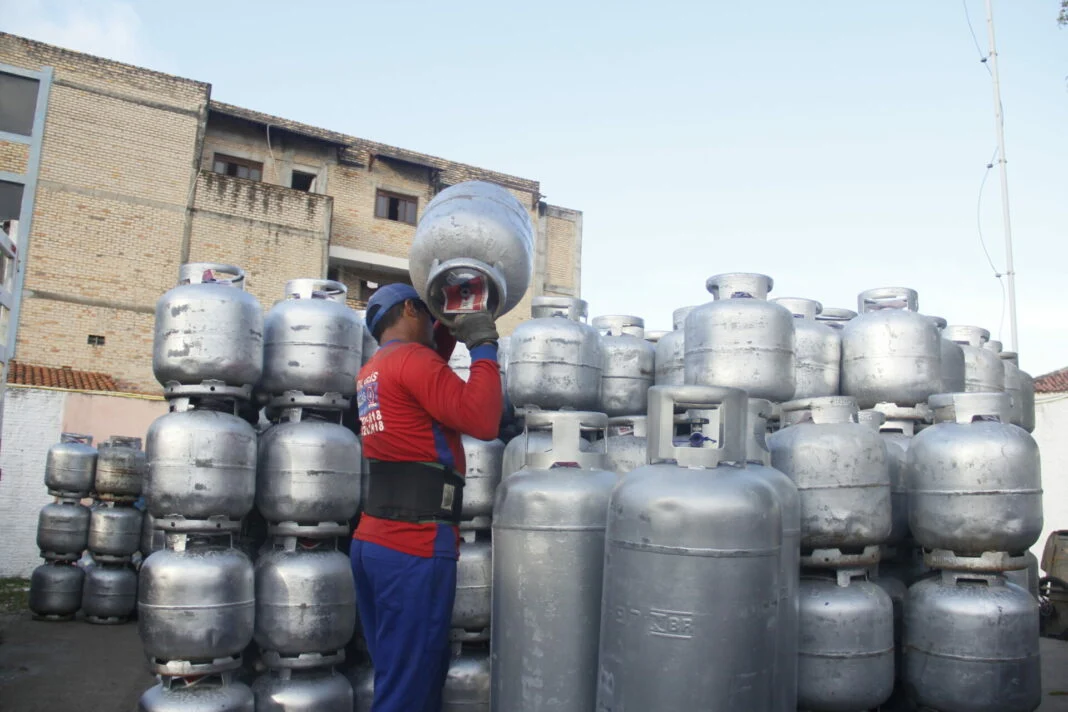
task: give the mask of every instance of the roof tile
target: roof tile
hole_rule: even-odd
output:
[[[1064,368],[1034,378],[1035,393],[1055,393],[1068,392],[1068,368]]]
[[[74,370],[68,367],[50,367],[31,364],[25,364],[12,360],[9,364],[8,383],[27,386],[62,388],[74,390],[101,391],[119,392],[123,390],[116,383],[112,376],[104,373]]]

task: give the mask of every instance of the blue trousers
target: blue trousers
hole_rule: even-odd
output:
[[[449,633],[456,583],[456,559],[441,557],[424,558],[410,555],[371,543],[353,539],[350,554],[355,581],[360,619],[374,668],[374,699],[371,712],[441,712],[442,694],[450,658]]]

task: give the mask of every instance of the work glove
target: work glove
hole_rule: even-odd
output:
[[[499,339],[493,316],[486,310],[472,313],[460,315],[451,328],[452,333],[458,341],[463,342],[469,350],[486,343],[496,343]]]

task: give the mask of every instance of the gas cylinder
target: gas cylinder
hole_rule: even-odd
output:
[[[517,408],[531,406],[551,410],[570,408],[578,410],[594,410],[599,404],[603,366],[603,350],[598,330],[582,321],[587,317],[587,305],[585,301],[570,298],[541,296],[533,298],[531,312],[533,318],[518,325],[512,335],[508,355],[508,397]]]
[[[119,436],[113,436],[99,446],[94,479],[94,490],[98,499],[127,503],[132,503],[140,497],[147,472],[147,463],[146,454],[142,449],[142,438]]]
[[[907,451],[911,441],[922,425],[930,422],[931,416],[929,408],[925,405],[909,408],[888,404],[879,404],[875,409],[882,417],[882,422],[876,427],[887,448],[891,487],[892,517],[892,530],[885,543],[891,546],[897,546],[910,539],[909,520],[909,490],[907,474]]]
[[[833,307],[824,307],[822,311],[816,317],[817,321],[837,330],[841,331],[848,322],[857,317],[857,312],[849,309]]]
[[[644,320],[636,316],[612,315],[596,317],[591,323],[600,333],[603,353],[601,395],[599,411],[606,413],[609,417],[645,414],[647,407],[647,389],[653,385],[655,366],[655,347],[644,340]]]
[[[777,617],[783,528],[781,510],[774,487],[746,467],[747,394],[739,389],[693,386],[653,387],[649,393],[649,464],[625,475],[612,493],[607,531],[596,708],[584,704],[573,709],[636,710],[647,712],[732,709],[760,712],[776,709]],[[715,418],[707,418],[683,446],[674,445],[674,413],[693,409],[717,411]],[[502,671],[494,666],[495,686]],[[502,621],[495,617],[494,634]]]
[[[528,454],[550,453],[553,447],[553,440],[551,432],[551,425],[542,419],[536,418],[533,424],[527,424],[524,431],[512,439],[505,448],[502,459],[502,480],[506,479],[523,468]],[[591,443],[584,438],[578,445],[583,452],[590,451]]]
[[[843,330],[841,385],[841,394],[855,397],[860,408],[868,409],[883,401],[904,406],[913,406],[926,401],[929,396],[942,390],[941,343],[937,327],[925,316],[918,313],[918,293],[913,289],[888,287],[864,291],[858,297],[859,316],[848,322]]]
[[[89,509],[76,501],[62,500],[43,506],[39,513],[36,540],[37,546],[46,558],[73,561],[80,558],[87,545],[89,525],[91,516]]]
[[[940,574],[920,581],[909,589],[905,607],[905,685],[910,697],[920,705],[947,712],[1030,712],[1040,705],[1042,698],[1040,665],[1038,604],[1027,592],[999,575],[943,570]]]
[[[609,419],[607,445],[607,468],[619,475],[623,475],[646,464],[647,434],[647,418],[643,415],[623,416]]]
[[[686,319],[684,343],[685,381],[690,384],[739,388],[747,391],[750,397],[767,399],[780,402],[790,400],[796,389],[795,365],[794,318],[785,307],[767,302],[774,281],[767,275],[744,273],[714,275],[707,280],[706,287],[713,295],[714,301],[694,309]]]
[[[496,489],[501,479],[505,444],[499,440],[483,441],[463,434],[462,441],[465,455],[466,467],[465,484],[463,490],[463,506],[462,517],[464,520],[491,515]]]
[[[982,560],[997,552],[1020,555],[1037,541],[1043,527],[1041,478],[1038,445],[1026,431],[1008,422],[1011,411],[1008,393],[966,393],[933,395],[930,402],[935,424],[914,436],[907,455],[910,528],[917,542],[927,549],[936,550],[953,559],[953,568],[966,565],[987,568]],[[949,566],[949,559],[939,561]]]
[[[554,709],[593,710],[597,675],[597,641],[600,622],[602,569],[604,561],[604,532],[609,496],[618,478],[606,470],[603,446],[592,452],[580,451],[581,431],[604,433],[608,423],[605,414],[576,411],[530,413],[526,417],[527,428],[548,428],[553,441],[550,453],[527,453],[525,468],[501,482],[497,490],[492,533],[492,603],[493,709],[526,712]]]
[[[142,512],[133,507],[99,505],[92,509],[87,540],[87,547],[96,560],[115,562],[127,561],[139,549],[142,530]]]
[[[347,397],[355,394],[357,377],[362,364],[363,326],[361,318],[346,305],[347,286],[337,281],[317,279],[297,279],[286,282],[285,298],[277,302],[268,312],[264,320],[263,353],[263,374],[257,390],[270,394],[298,391],[308,395],[334,393]]]
[[[82,608],[87,621],[98,624],[114,624],[126,622],[134,613],[137,603],[138,574],[124,565],[98,565],[89,568],[85,575],[82,596]]]
[[[966,369],[964,352],[961,346],[956,343],[945,334],[947,323],[945,318],[934,316],[927,316],[934,323],[940,334],[941,356],[941,379],[942,383],[940,393],[965,392]]]
[[[999,392],[1004,390],[1004,367],[996,351],[983,347],[991,338],[988,330],[975,326],[950,325],[946,327],[944,334],[962,349],[965,362],[965,392]]]
[[[454,637],[467,641],[480,641],[489,640],[491,605],[492,568],[491,563],[491,546],[488,534],[474,531],[463,531],[460,546],[460,556],[457,562],[456,591],[452,614],[452,627],[454,631]]]
[[[442,694],[442,712],[490,712],[491,677],[490,656],[487,649],[455,645],[448,669],[445,683]]]
[[[93,487],[97,455],[97,450],[92,445],[92,436],[73,433],[62,433],[60,442],[50,447],[46,456],[45,483],[49,494],[56,496],[64,496],[78,498],[87,496]]]
[[[81,606],[84,572],[80,567],[72,563],[46,563],[34,569],[31,575],[29,593],[29,607],[35,618],[45,620],[71,620]]]
[[[219,680],[217,676],[188,678],[176,677],[162,677],[160,683],[149,689],[141,696],[138,707],[138,712],[255,712],[255,703],[252,691],[242,683],[228,679],[224,682]]]
[[[257,712],[353,712],[353,690],[347,679],[332,668],[324,669],[298,670],[285,669],[270,670],[259,677],[252,686]]]
[[[655,385],[683,385],[685,380],[684,344],[685,340],[685,323],[687,316],[696,306],[687,306],[674,310],[673,315],[673,330],[661,337],[656,347],[655,362],[655,374],[654,379]]]
[[[796,387],[793,399],[838,395],[839,389],[841,352],[841,332],[817,320],[823,309],[822,305],[816,300],[786,297],[770,300],[789,310],[794,317],[795,341],[795,369]]]

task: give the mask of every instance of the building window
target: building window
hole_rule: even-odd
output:
[[[216,153],[214,156],[213,171],[220,174],[256,181],[262,181],[263,163]]]
[[[90,345],[99,346],[103,346],[105,343],[105,337],[102,335],[91,335],[93,334],[87,336],[87,343]]]
[[[303,191],[312,192],[315,181],[316,174],[293,170],[291,178],[291,188]]]
[[[415,225],[417,220],[417,198],[406,196],[379,190],[376,196],[375,213],[376,217]]]
[[[23,184],[4,181],[0,181],[0,221],[17,220],[20,218],[21,206],[24,190]]]
[[[338,266],[328,266],[327,279],[333,281],[339,281],[340,272]]]
[[[31,135],[34,121],[39,83],[36,79],[0,72],[0,131],[27,136]]]

